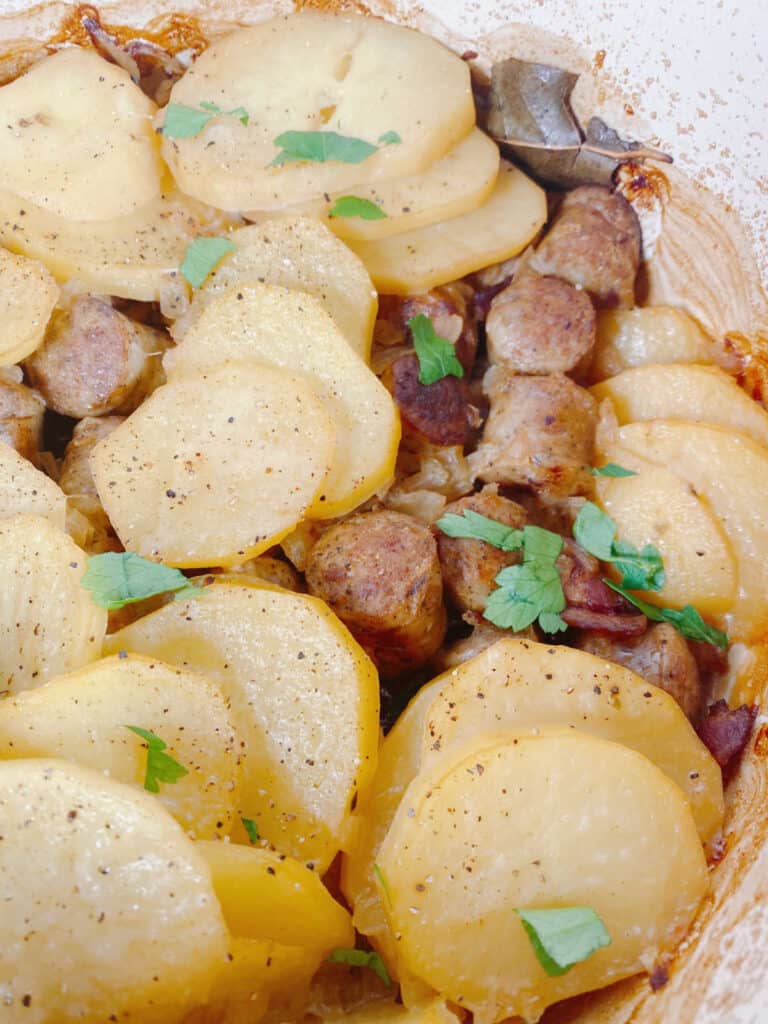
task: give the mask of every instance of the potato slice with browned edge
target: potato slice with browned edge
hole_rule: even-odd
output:
[[[203,839],[230,834],[238,798],[239,744],[230,712],[218,686],[196,673],[135,655],[104,659],[70,674],[58,676],[45,685],[0,702],[0,758],[59,757],[99,771],[121,782],[144,788],[148,756],[145,742],[125,727],[131,724],[150,731],[167,744],[168,754],[188,772],[172,784],[159,783],[158,799],[192,837]]]
[[[261,282],[308,293],[320,300],[354,350],[366,361],[369,357],[377,306],[377,294],[363,264],[327,227],[307,217],[287,217],[233,231],[229,236],[237,248],[225,256],[195,295],[188,313],[175,322],[172,334],[179,342],[212,298],[240,283]]]
[[[18,514],[28,514],[42,517],[48,520],[60,530],[65,530],[67,497],[57,484],[9,445],[0,440],[0,518]]]
[[[420,172],[468,134],[476,121],[468,66],[457,55],[427,35],[379,19],[304,11],[262,22],[214,41],[172,88],[171,103],[195,107],[213,100],[224,112],[244,107],[248,120],[225,114],[214,118],[193,138],[163,137],[163,154],[182,191],[224,210],[268,209],[298,202],[365,182],[387,180]],[[290,131],[331,131],[372,144],[374,151],[360,162],[294,160],[277,166],[273,163],[282,151],[276,138]]]
[[[319,301],[308,294],[264,284],[240,284],[212,299],[177,348],[168,351],[163,365],[171,380],[180,372],[204,371],[227,360],[254,359],[305,377],[325,404],[337,431],[331,468],[319,496],[307,513],[314,518],[330,518],[349,512],[383,487],[393,478],[400,433],[399,415],[389,392],[349,345]]]
[[[15,693],[41,685],[54,676],[79,668],[98,658],[107,620],[107,612],[93,603],[88,592],[79,584],[85,570],[86,555],[64,532],[40,516],[19,514],[0,519],[0,568],[4,582],[0,592],[0,694]]]
[[[322,601],[269,586],[222,584],[209,585],[198,599],[174,602],[115,633],[105,644],[109,654],[124,650],[175,661],[216,680],[229,700],[245,754],[239,813],[255,821],[260,834],[281,850],[324,871],[343,844],[350,808],[358,792],[363,794],[375,770],[378,735],[379,692],[375,669],[361,648]],[[248,841],[242,827],[236,834],[241,841]]]
[[[336,430],[323,404],[305,380],[257,362],[226,363],[202,373],[181,375],[155,391],[128,419],[97,444],[91,456],[93,476],[102,504],[124,547],[152,559],[177,567],[222,566],[242,562],[272,547],[296,525],[320,493],[331,466]]]
[[[665,582],[660,591],[639,592],[638,596],[651,603],[678,608],[691,604],[704,614],[717,615],[724,613],[733,605],[737,595],[738,573],[735,554],[722,525],[708,504],[679,476],[638,456],[616,444],[611,444],[601,453],[606,460],[633,472],[636,476],[617,478],[599,477],[595,482],[599,503],[617,524],[617,536],[641,548],[650,543],[660,551],[664,563]],[[612,565],[606,571],[619,578]]]
[[[768,592],[765,585],[765,560],[768,553],[768,520],[764,514],[768,503],[768,450],[744,435],[717,426],[673,420],[658,420],[625,425],[618,430],[617,442],[620,447],[676,475],[690,487],[720,522],[734,552],[737,564],[738,584],[736,598],[720,624],[726,628],[731,639],[747,642],[761,638],[768,627]]]
[[[0,809],[3,839],[0,843],[0,890],[3,894],[3,942],[0,946],[0,976],[3,980],[4,1022],[130,1019],[153,1024],[178,1024],[189,1010],[205,1001],[226,960],[227,933],[206,862],[156,799],[88,769],[56,760],[33,759],[0,762]]]
[[[463,215],[478,208],[489,198],[498,176],[500,157],[497,145],[479,129],[475,129],[440,159],[419,174],[365,185],[356,185],[352,191],[354,197],[376,205],[385,216],[379,219],[365,219],[359,216],[329,215],[337,201],[347,195],[348,191],[317,199],[285,211],[322,219],[338,237],[345,239],[374,240]],[[247,216],[259,221],[264,215],[257,212]]]
[[[378,1000],[366,1003],[342,1014],[329,1013],[322,1017],[323,1024],[333,1024],[342,1020],[347,1024],[457,1024],[458,1017],[446,1004],[443,999],[434,999],[419,1003],[408,1008],[389,1000]]]
[[[599,381],[616,375],[627,369],[652,364],[689,363],[713,363],[717,361],[716,346],[695,320],[682,310],[667,306],[653,306],[599,311],[597,322],[597,339],[591,377]]]
[[[658,419],[676,419],[709,423],[737,431],[764,445],[768,445],[768,413],[741,389],[735,379],[716,366],[657,364],[630,369],[591,388],[597,400],[608,399],[612,402],[619,424]]]
[[[51,274],[39,261],[16,255],[0,247],[0,365],[7,365],[19,362],[35,351],[42,341],[47,323],[59,297],[59,289]]]
[[[484,737],[427,767],[409,787],[378,857],[391,902],[385,905],[392,930],[399,937],[398,954],[414,973],[449,999],[491,1023],[517,1014],[535,1021],[549,1004],[647,969],[659,954],[670,952],[686,932],[708,887],[707,866],[687,800],[676,784],[643,756],[616,743],[574,731],[544,731],[539,735],[514,732]],[[557,977],[545,972],[515,911],[589,907],[598,914],[610,936],[610,943]]]
[[[477,209],[460,217],[375,241],[349,241],[350,248],[359,256],[380,292],[401,295],[420,293],[516,255],[533,240],[546,221],[547,213],[546,195],[540,187],[513,165],[502,162],[495,188],[487,201]]]
[[[128,213],[160,195],[162,166],[153,120],[157,108],[125,71],[88,49],[70,46],[38,61],[26,73],[0,89],[0,123],[3,127],[3,188],[62,217],[81,221],[106,220]]]

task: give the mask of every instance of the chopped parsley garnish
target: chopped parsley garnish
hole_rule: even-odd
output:
[[[389,130],[381,135],[378,139],[378,143],[383,146],[394,144],[398,144],[402,142],[400,135],[395,130]]]
[[[169,103],[166,109],[165,122],[162,129],[162,134],[169,138],[188,138],[196,136],[208,123],[211,119],[222,114],[235,117],[245,126],[249,123],[249,116],[246,110],[241,106],[229,111],[225,111],[216,104],[208,102],[200,102],[199,109],[179,104]]]
[[[408,328],[410,329],[419,366],[418,381],[424,385],[430,385],[450,375],[460,378],[464,378],[464,368],[456,356],[454,344],[436,333],[430,318],[424,314],[418,314],[408,320]]]
[[[623,596],[653,621],[670,623],[686,638],[712,644],[722,649],[726,649],[729,641],[726,633],[706,623],[699,612],[690,604],[679,610],[652,605],[631,594],[626,588],[604,578],[607,585]]]
[[[392,904],[391,894],[388,883],[384,874],[379,865],[375,863],[373,866],[374,873],[386,897],[388,904],[391,908]]]
[[[241,817],[241,821],[251,844],[257,843],[260,839],[260,835],[256,821],[253,819]]]
[[[157,794],[160,790],[160,783],[175,783],[188,774],[188,770],[169,755],[164,752],[168,745],[153,732],[134,725],[126,725],[125,727],[143,739],[147,745],[147,755],[144,785],[145,790]]]
[[[473,539],[486,542],[503,551],[519,550],[523,544],[523,530],[507,526],[495,520],[469,509],[465,509],[461,515],[446,513],[435,524],[443,533],[452,538]]]
[[[379,150],[378,146],[358,138],[341,135],[332,131],[286,131],[275,138],[274,142],[281,150],[269,166],[279,166],[291,162],[307,162],[322,163],[331,161],[352,164],[359,164]]]
[[[229,239],[222,237],[199,236],[187,248],[180,270],[182,274],[193,287],[198,288],[204,283],[209,274],[220,261],[225,254],[236,249],[235,244]]]
[[[125,606],[162,593],[176,592],[178,597],[200,596],[201,590],[191,584],[189,579],[177,569],[148,560],[132,552],[109,552],[88,557],[86,570],[80,584],[91,592],[92,600],[99,606],[110,610],[119,609]]]
[[[544,632],[554,633],[566,630],[567,625],[560,615],[567,605],[556,561],[562,550],[564,540],[559,535],[536,526],[525,526],[522,531],[523,563],[504,568],[495,578],[498,588],[490,593],[483,615],[486,619],[501,628],[519,631],[537,621]]]
[[[331,952],[328,958],[328,962],[343,963],[351,966],[369,968],[382,980],[385,985],[389,986],[391,981],[384,962],[378,953],[364,950],[339,948]]]
[[[585,960],[600,948],[610,945],[611,938],[602,920],[592,908],[583,906],[539,910],[529,909],[519,909],[515,911],[522,923],[538,961],[549,976],[559,976],[565,974],[576,964]]]
[[[629,542],[616,539],[616,523],[592,502],[586,502],[580,511],[573,528],[574,538],[584,549],[602,561],[614,564],[622,576],[621,585],[630,589],[658,591],[664,586],[665,576],[661,554],[653,545],[647,544],[640,551]]]
[[[621,478],[630,477],[638,475],[636,472],[625,468],[617,464],[610,462],[601,467],[594,467],[590,469],[591,474],[596,477],[613,478]]]
[[[338,197],[328,212],[328,217],[357,218],[370,221],[386,219],[387,215],[378,205],[369,200],[352,195]]]

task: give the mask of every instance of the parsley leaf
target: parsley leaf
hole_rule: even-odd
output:
[[[523,563],[504,568],[495,578],[498,588],[490,593],[484,613],[485,618],[500,627],[520,631],[537,620],[545,632],[552,633],[567,630],[567,625],[559,614],[566,608],[566,602],[556,561],[562,549],[563,541],[559,535],[535,526],[525,526],[522,531],[523,539]]]
[[[336,217],[349,218],[358,217],[364,220],[370,221],[386,219],[387,215],[378,205],[366,199],[351,195],[338,197],[327,213],[330,218]]]
[[[503,551],[519,550],[523,544],[523,530],[510,527],[470,509],[465,509],[461,515],[446,513],[434,524],[448,537],[472,539],[486,542]]]
[[[377,140],[380,145],[398,144],[402,142],[400,135],[394,130],[389,130],[381,135]]]
[[[573,528],[574,538],[584,549],[602,561],[614,563],[622,576],[621,585],[632,589],[659,591],[664,586],[665,576],[661,554],[653,545],[647,544],[640,551],[628,541],[616,540],[616,523],[592,502],[586,502],[580,511]]]
[[[564,974],[576,964],[585,960],[600,948],[610,945],[610,936],[601,919],[591,907],[579,906],[546,910],[520,909],[515,910],[528,936],[537,959],[549,976],[559,976]]]
[[[291,162],[317,162],[322,163],[330,161],[352,164],[359,164],[376,152],[379,147],[358,138],[341,135],[332,131],[286,131],[275,138],[274,142],[282,151],[271,162],[269,166],[278,166]]]
[[[726,650],[729,641],[726,633],[706,623],[699,612],[689,604],[679,610],[652,605],[629,593],[627,589],[607,579],[602,580],[612,589],[623,596],[653,621],[671,623],[684,636],[693,640],[702,641]]]
[[[211,112],[212,116],[221,115],[232,116],[237,118],[243,126],[247,126],[249,122],[249,114],[242,105],[229,111],[225,111],[215,103],[201,101],[199,105],[207,111]]]
[[[591,474],[596,477],[615,478],[619,478],[630,477],[638,475],[635,471],[629,470],[619,465],[610,462],[599,468],[595,467],[590,469]]]
[[[132,552],[109,552],[88,557],[86,570],[80,584],[91,593],[92,600],[99,606],[110,610],[119,609],[125,606],[162,593],[176,591],[178,596],[198,596],[203,592],[191,584],[188,578],[177,569],[148,560]]]
[[[254,844],[259,841],[260,837],[258,826],[255,820],[241,816],[241,820],[249,839],[250,843]]]
[[[387,903],[392,906],[391,894],[388,883],[382,870],[378,864],[374,863],[373,868],[374,873],[387,899]]]
[[[436,334],[431,319],[424,314],[418,314],[408,320],[407,325],[411,332],[415,350],[419,363],[418,381],[424,385],[432,384],[450,375],[460,378],[464,378],[464,368],[456,356],[454,345],[446,339]]]
[[[187,248],[184,259],[180,267],[180,272],[194,288],[198,288],[203,284],[211,271],[218,264],[225,254],[236,249],[235,244],[227,238],[219,237],[199,236]]]
[[[243,125],[247,125],[249,121],[249,115],[242,106],[229,111],[225,111],[214,103],[200,102],[200,109],[170,102],[166,108],[166,115],[161,134],[169,138],[188,138],[196,136],[208,123],[215,116],[223,114],[236,117]]]
[[[371,970],[382,980],[385,985],[389,986],[391,981],[384,962],[378,953],[363,950],[339,948],[331,952],[328,958],[328,962],[343,963],[352,966],[365,967]]]
[[[188,770],[169,755],[164,752],[168,745],[153,732],[134,725],[126,725],[125,727],[143,739],[147,745],[147,757],[144,784],[144,789],[155,794],[160,792],[159,783],[175,783],[188,774]]]

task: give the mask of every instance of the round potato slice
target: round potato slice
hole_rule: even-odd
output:
[[[336,431],[323,403],[305,381],[255,361],[222,364],[199,374],[181,375],[154,392],[126,421],[95,446],[91,459],[93,476],[102,504],[124,547],[152,559],[177,567],[223,566],[242,562],[272,547],[296,525],[320,493],[331,466]]]
[[[249,116],[247,125],[238,116],[217,115],[194,138],[163,138],[163,153],[181,190],[224,210],[267,209],[302,201],[363,182],[380,181],[420,172],[469,133],[476,121],[468,65],[431,37],[385,21],[353,15],[330,15],[307,11],[269,20],[214,41],[171,90],[171,102],[195,108],[213,99],[224,112],[243,107]],[[273,163],[282,152],[277,137],[292,132],[334,132],[370,143],[376,150],[361,162],[291,160],[278,166]],[[386,135],[395,131],[398,141],[388,145]]]
[[[199,599],[174,602],[120,630],[106,641],[107,652],[132,651],[177,662],[217,680],[230,703],[245,755],[239,813],[255,821],[260,834],[282,851],[324,872],[341,846],[350,807],[357,791],[364,792],[374,772],[378,737],[379,692],[375,668],[341,623],[321,600],[267,586],[223,584],[212,584]],[[235,836],[247,843],[246,832],[241,828]]]
[[[235,230],[229,236],[236,247],[235,251],[228,253],[211,273],[202,287],[196,291],[188,313],[175,322],[172,332],[176,341],[180,341],[208,303],[217,295],[241,283],[262,282],[311,294],[321,302],[355,352],[368,362],[377,308],[377,294],[364,266],[356,256],[323,225],[307,217],[288,217]]]
[[[66,495],[56,483],[38,469],[33,464],[4,442],[0,441],[0,517],[24,513],[45,518],[60,530],[64,530],[66,519]]]
[[[547,213],[546,196],[543,190],[516,167],[503,161],[494,190],[482,206],[460,217],[373,241],[348,241],[350,248],[359,256],[379,291],[386,294],[406,295],[422,293],[480,269],[515,256],[533,240],[546,221]]]
[[[652,306],[629,309],[600,310],[597,320],[597,342],[591,371],[592,379],[603,380],[618,374],[627,369],[652,364],[697,363],[716,363],[716,346],[693,318],[680,309],[667,306]]]
[[[350,1011],[337,1014],[331,1013],[323,1016],[322,1020],[327,1024],[344,1020],[345,1024],[456,1024],[458,1016],[448,1008],[444,1000],[432,999],[407,1008],[397,1003],[387,1000],[378,1000],[364,1004]]]
[[[308,512],[312,518],[329,518],[345,514],[372,496],[392,479],[400,436],[399,416],[390,394],[363,361],[352,350],[320,302],[305,293],[263,284],[241,284],[213,298],[184,338],[181,345],[167,353],[163,365],[172,380],[177,372],[204,371],[226,360],[254,359],[306,377],[326,406],[337,432],[331,468],[320,494]]]
[[[0,248],[0,365],[7,365],[19,362],[35,351],[42,341],[48,321],[59,296],[58,286],[48,270],[38,261],[19,256]]]
[[[80,585],[86,562],[86,555],[64,532],[40,516],[18,514],[0,520],[0,565],[4,585],[0,591],[0,693],[15,693],[41,685],[54,676],[79,668],[98,658],[107,622],[107,612],[93,603],[88,592]]]
[[[157,108],[123,69],[105,61],[92,50],[72,46],[42,59],[16,80],[0,88],[0,122],[2,126],[3,187],[28,202],[32,202],[54,214],[78,221],[105,220],[127,214],[160,194],[162,167],[153,118]]]
[[[194,839],[229,835],[237,802],[239,777],[239,745],[228,707],[218,687],[200,675],[136,655],[107,658],[0,703],[0,758],[57,757],[100,771],[121,782],[144,788],[154,775],[146,742],[125,726],[133,725],[152,732],[167,745],[167,752],[187,773],[172,783],[158,779],[158,799]]]
[[[0,951],[4,1022],[130,1019],[155,1024],[175,1024],[194,1006],[204,1001],[226,958],[227,933],[205,861],[157,800],[92,771],[57,760],[31,760],[0,762],[0,813],[3,825],[0,847],[0,891],[3,897],[3,940]]]
[[[687,801],[677,786],[643,756],[620,745],[575,731],[537,735],[511,734],[477,739],[474,745],[422,772],[408,789],[378,858],[392,900],[387,909],[392,929],[399,937],[399,954],[413,971],[452,1001],[490,1022],[518,1014],[533,1021],[552,1003],[646,969],[660,953],[670,951],[685,933],[708,887],[707,866]],[[570,907],[589,907],[600,916],[611,943],[556,977],[545,972],[515,910],[558,910]]]

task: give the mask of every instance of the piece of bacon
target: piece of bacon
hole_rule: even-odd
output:
[[[721,767],[726,778],[730,777],[737,766],[750,738],[757,713],[757,707],[744,705],[732,709],[723,698],[709,706],[707,716],[699,725],[697,731],[701,740]]]
[[[600,577],[600,566],[598,561],[572,540],[565,538],[563,549],[557,561],[567,605],[562,617],[567,624],[575,628],[594,630],[632,636],[642,635],[647,627],[647,618],[620,595],[607,586]]]

